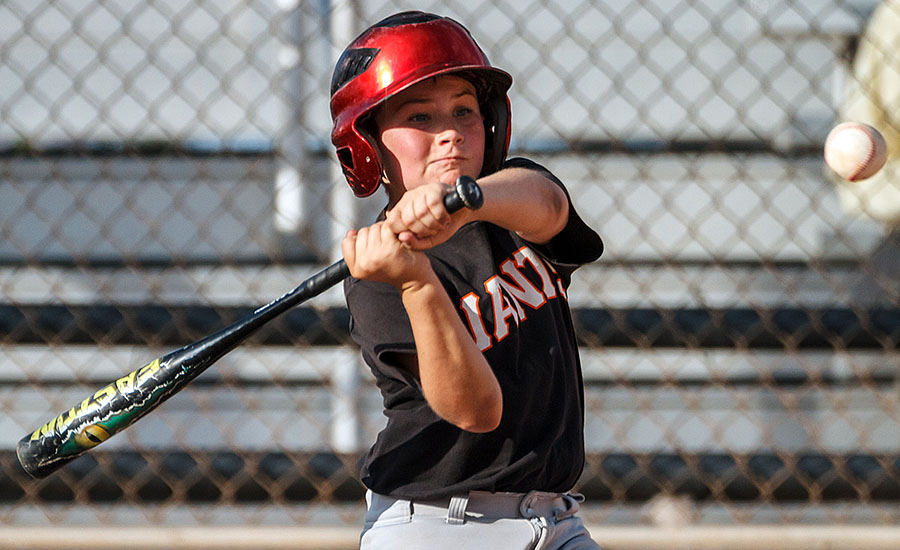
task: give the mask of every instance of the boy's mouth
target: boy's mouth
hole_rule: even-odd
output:
[[[451,167],[455,167],[463,163],[468,159],[458,156],[451,156],[449,157],[445,157],[433,160],[431,164],[444,165]]]

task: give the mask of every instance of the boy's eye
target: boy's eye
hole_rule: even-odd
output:
[[[408,119],[411,122],[425,122],[428,118],[426,114],[422,113],[418,113],[409,116]]]
[[[472,113],[473,109],[466,107],[459,107],[456,112],[457,116],[465,116]]]

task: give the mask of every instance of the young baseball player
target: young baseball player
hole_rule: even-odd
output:
[[[509,74],[492,67],[467,30],[452,19],[419,12],[405,12],[387,18],[362,33],[340,56],[332,82],[333,143],[348,183],[360,197],[385,187],[388,205],[376,224],[348,233],[341,246],[352,275],[344,289],[351,316],[351,332],[383,395],[386,423],[361,467],[369,505],[360,547],[369,549],[532,548],[598,549],[576,514],[582,497],[568,493],[580,476],[584,462],[582,377],[566,292],[574,269],[601,256],[602,241],[577,215],[563,185],[545,169],[525,159],[506,159],[510,133]],[[447,214],[441,200],[459,176],[476,177],[484,195],[483,208]]]

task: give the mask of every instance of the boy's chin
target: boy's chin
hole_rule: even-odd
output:
[[[437,180],[448,185],[454,185],[460,176],[468,176],[473,178],[477,178],[478,172],[474,170],[468,169],[465,167],[453,167],[441,171],[437,176]]]
[[[459,177],[463,175],[462,171],[458,169],[452,169],[444,172],[439,176],[438,181],[445,184],[450,185],[454,185],[456,181]]]

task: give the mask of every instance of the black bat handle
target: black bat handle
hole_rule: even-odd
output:
[[[447,213],[452,214],[464,208],[475,210],[479,209],[483,204],[484,197],[481,189],[474,179],[468,176],[459,176],[452,190],[445,195],[443,200]],[[344,260],[339,260],[319,273],[317,276],[323,279],[313,284],[316,288],[333,286],[350,275],[349,269]]]

